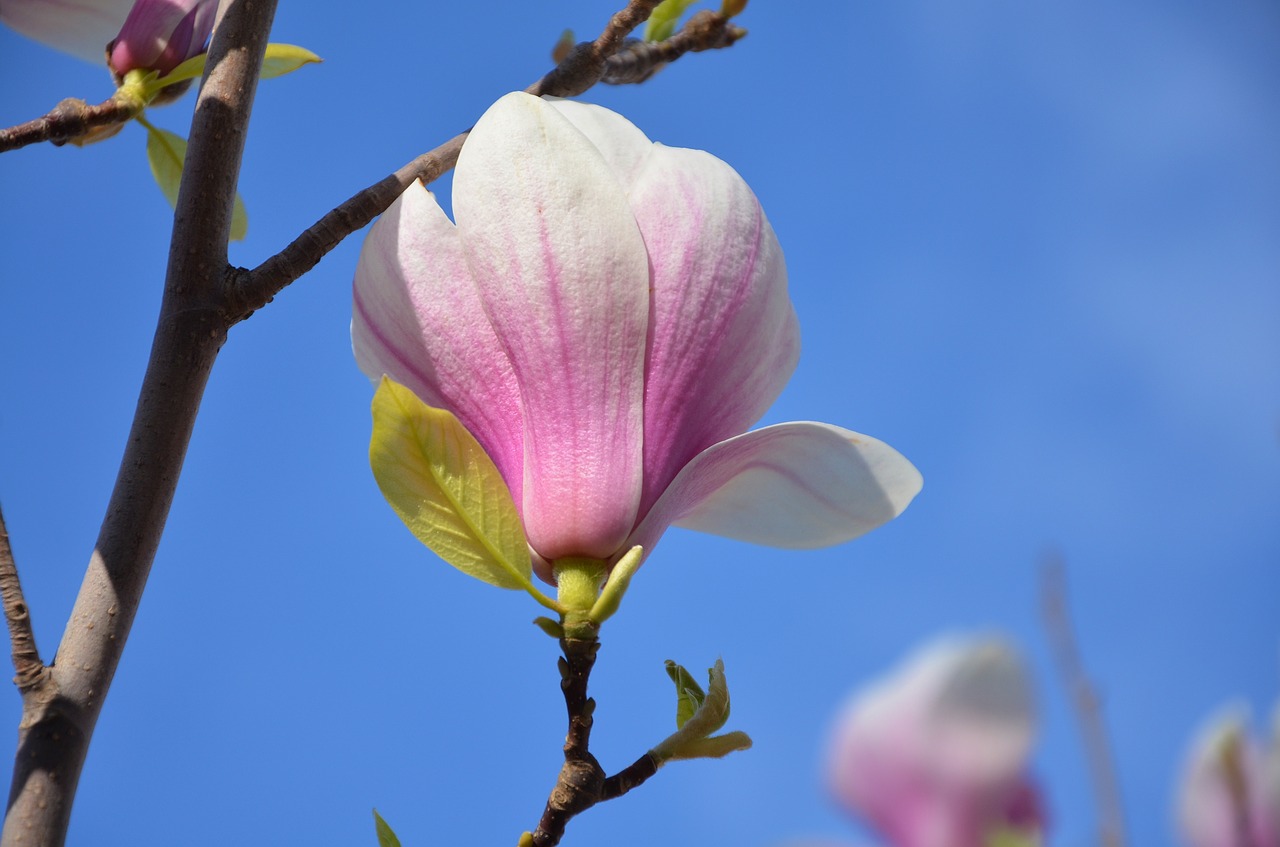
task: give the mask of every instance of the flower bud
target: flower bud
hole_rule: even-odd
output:
[[[184,61],[204,52],[215,22],[219,0],[136,0],[117,37],[108,47],[108,62],[114,74],[121,78],[132,69],[158,70],[162,75],[171,71]]]

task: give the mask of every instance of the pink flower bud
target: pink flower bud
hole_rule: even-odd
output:
[[[830,788],[839,801],[878,830],[893,847],[983,847],[1001,830],[1038,833],[1044,826],[1039,792],[1027,773],[1026,764],[1034,737],[1034,714],[1029,686],[1020,659],[1008,645],[996,639],[945,640],[923,650],[892,676],[858,695],[839,721],[832,745],[829,769]]]
[[[136,0],[117,37],[109,46],[109,66],[119,78],[134,69],[158,70],[164,75],[186,60],[204,52],[215,22],[219,0]]]
[[[1180,825],[1185,841],[1193,847],[1280,847],[1280,712],[1278,708],[1271,739],[1264,745],[1248,735],[1248,725],[1242,710],[1228,710],[1218,715],[1200,734],[1193,744],[1183,776],[1178,808]]]

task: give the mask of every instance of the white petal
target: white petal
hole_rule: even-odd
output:
[[[814,548],[838,544],[864,534],[899,515],[922,488],[922,476],[901,454],[881,441],[832,425],[813,422],[791,422],[753,431],[719,443],[702,452],[682,470],[627,542],[650,548],[669,524],[765,545],[789,548]]]

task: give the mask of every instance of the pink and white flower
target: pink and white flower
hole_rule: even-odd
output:
[[[354,284],[353,348],[362,370],[375,379],[385,373],[430,405],[452,411],[492,458],[512,492],[540,575],[550,580],[552,562],[568,556],[614,561],[635,544],[650,549],[670,524],[781,547],[820,547],[855,538],[897,516],[922,487],[919,472],[881,441],[827,424],[798,421],[746,432],[777,397],[797,363],[799,342],[781,250],[755,196],[731,167],[704,152],[654,144],[623,117],[599,107],[514,93],[500,99],[475,125],[459,157],[452,191],[456,226],[422,185],[411,186],[373,227],[364,245]]]
[[[201,52],[212,30],[218,10],[218,0],[0,0],[0,21],[28,37],[87,61],[100,64],[110,50],[112,71],[121,76],[129,70],[140,68],[168,71],[185,59]]]
[[[1033,699],[1023,666],[1013,649],[999,639],[943,640],[920,651],[889,677],[857,695],[838,722],[830,748],[829,783],[834,796],[852,812],[872,825],[894,847],[986,847],[997,833],[1008,831],[1035,838],[1044,826],[1039,792],[1026,770],[1035,732]]]
[[[1262,743],[1251,737],[1244,709],[1226,709],[1212,720],[1200,734],[1192,746],[1183,775],[1178,805],[1179,822],[1185,841],[1193,847],[1280,847],[1280,709],[1278,705],[1269,739]]]

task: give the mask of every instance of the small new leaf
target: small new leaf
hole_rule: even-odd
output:
[[[653,11],[646,25],[644,40],[648,42],[656,42],[665,40],[673,35],[680,18],[696,0],[663,0]]]
[[[751,741],[745,734],[738,732],[712,737],[712,733],[722,728],[730,715],[730,702],[722,659],[709,670],[709,684],[707,692],[699,698],[701,691],[683,668],[673,662],[668,662],[668,673],[676,684],[680,696],[700,700],[692,714],[686,716],[684,703],[679,703],[677,719],[679,728],[649,752],[659,765],[673,759],[720,757],[736,750],[749,748]]]
[[[449,564],[471,576],[501,588],[525,590],[549,608],[560,609],[530,584],[532,566],[527,541],[510,490],[485,450],[451,412],[426,405],[409,390],[384,376],[372,402],[373,430],[370,446],[370,462],[376,481],[385,498],[415,536]]]
[[[148,131],[147,155],[153,177],[171,206],[176,207],[187,147],[186,141],[174,133],[155,127],[140,116],[139,121]],[[231,223],[230,241],[242,240],[247,235],[247,215],[242,198],[237,192],[234,202]]]
[[[401,843],[392,829],[380,815],[375,808],[373,814],[375,821],[375,825],[378,842],[380,847],[401,847]]]
[[[676,723],[678,729],[683,728],[687,721],[694,715],[705,699],[706,695],[701,687],[690,673],[682,666],[671,660],[666,660],[665,665],[667,673],[675,685],[677,693],[677,704]]]
[[[261,79],[271,79],[290,73],[309,63],[319,63],[323,61],[318,55],[300,46],[280,43],[268,43],[265,52],[261,75]]]
[[[740,14],[745,10],[748,0],[723,0],[721,10],[721,14],[724,18],[728,19]]]

